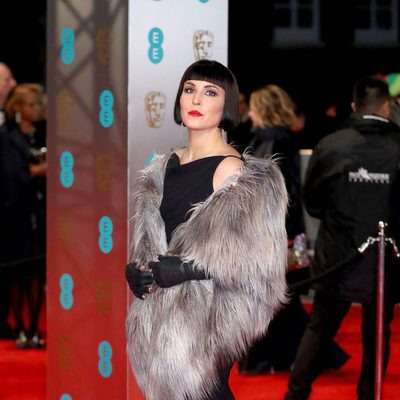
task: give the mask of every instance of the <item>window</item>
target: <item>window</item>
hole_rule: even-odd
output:
[[[355,45],[385,45],[383,44],[394,45],[398,43],[398,34],[397,30],[398,20],[398,4],[397,0],[356,0],[355,37]]]
[[[319,0],[274,0],[274,32],[273,45],[311,44],[312,45],[319,44]]]

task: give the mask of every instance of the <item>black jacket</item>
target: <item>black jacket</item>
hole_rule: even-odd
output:
[[[399,211],[399,198],[400,134],[398,126],[382,118],[372,115],[360,115],[354,114],[347,120],[347,127],[323,138],[314,149],[307,171],[303,194],[306,210],[313,216],[320,219],[321,223],[316,243],[314,265],[314,273],[319,274],[356,254],[358,248],[369,236],[376,237],[378,222],[383,221],[389,224],[388,235],[399,239],[398,233],[400,224]],[[359,257],[327,278],[316,283],[315,288],[328,290],[332,294],[344,300],[367,302],[372,300],[375,290],[376,251],[372,250]]]
[[[289,197],[289,203],[288,214],[286,220],[286,228],[289,239],[293,239],[297,235],[305,231],[301,197],[300,166],[300,158],[299,151],[301,147],[301,134],[292,132],[290,129],[284,126],[266,126],[268,127],[253,129],[254,137],[250,146],[254,151],[254,155],[263,158],[272,154],[279,158],[278,164],[284,177]]]
[[[45,195],[45,186],[43,182],[44,178],[33,178],[30,173],[30,164],[36,162],[32,153],[32,147],[28,141],[26,135],[23,135],[15,123],[10,121],[0,127],[0,212],[2,231],[0,245],[0,260],[6,261],[29,257],[34,255],[34,242],[40,239],[40,244],[44,241],[43,237],[45,230],[41,225],[40,238],[38,230],[33,227],[33,218],[36,218],[35,227],[39,222],[39,207],[37,193],[40,189],[42,199]],[[44,127],[40,126],[35,135],[35,142],[38,147],[45,146],[45,134]],[[40,207],[43,214],[45,205],[42,201]]]

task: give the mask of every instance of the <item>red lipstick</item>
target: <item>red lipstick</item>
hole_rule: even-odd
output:
[[[191,112],[190,110],[188,114],[191,116],[198,117],[200,117],[204,115],[199,112],[200,111],[195,110],[191,110]]]

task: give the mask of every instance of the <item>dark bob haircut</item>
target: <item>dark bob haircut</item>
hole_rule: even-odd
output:
[[[236,79],[230,70],[220,63],[212,60],[200,60],[193,63],[187,68],[182,77],[180,82],[175,101],[174,114],[174,119],[177,124],[182,124],[180,102],[180,98],[186,81],[193,80],[207,81],[224,89],[225,93],[225,101],[223,113],[220,123],[218,127],[226,131],[229,131],[236,127],[239,122],[239,91]]]

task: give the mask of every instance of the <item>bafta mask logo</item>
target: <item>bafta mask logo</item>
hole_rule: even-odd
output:
[[[164,93],[157,91],[151,91],[146,94],[145,99],[145,113],[148,126],[152,128],[158,128],[162,126],[164,119],[165,115],[166,103],[166,96]]]
[[[66,371],[71,370],[72,366],[74,350],[73,342],[71,336],[67,335],[61,335],[56,338],[56,356],[58,360],[58,364],[61,370]]]
[[[109,63],[110,56],[111,42],[111,31],[110,27],[105,26],[105,27],[100,27],[96,35],[97,56],[100,64],[105,65]]]
[[[112,307],[112,301],[114,297],[113,294],[113,287],[112,283],[108,280],[99,280],[96,284],[96,289],[95,293],[98,308],[100,315],[104,316],[110,314]]]
[[[74,99],[72,93],[67,89],[62,89],[57,95],[57,100],[58,114],[59,112],[58,119],[61,128],[68,128],[73,118]]]
[[[211,31],[205,30],[197,30],[193,36],[193,44],[194,52],[196,60],[205,59],[212,59],[212,52],[214,41],[214,35]]]
[[[108,154],[99,154],[96,159],[96,180],[97,186],[101,191],[105,192],[110,190],[111,185],[115,167],[112,157]]]

